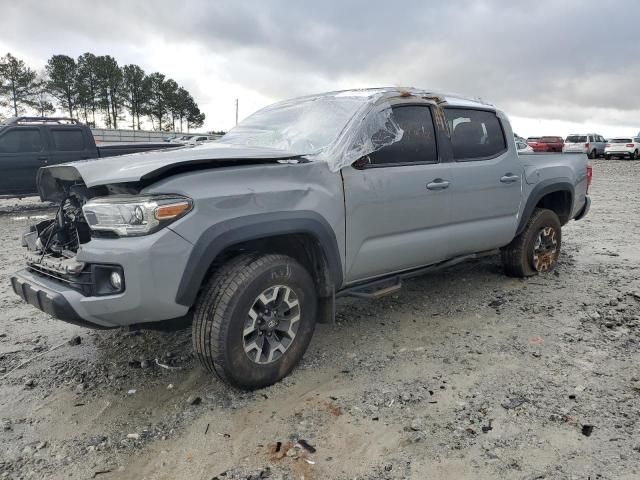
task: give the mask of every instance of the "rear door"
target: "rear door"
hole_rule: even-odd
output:
[[[599,155],[603,155],[604,153],[604,149],[606,144],[606,140],[600,135],[597,135],[597,154]]]
[[[452,257],[505,246],[511,241],[516,231],[520,204],[523,170],[519,157],[513,147],[509,148],[506,141],[512,134],[495,112],[475,109],[447,107],[445,113],[450,132],[453,155],[449,176],[451,184],[450,190],[451,200],[450,207],[451,223],[449,229],[448,256]]]
[[[36,172],[42,166],[46,166],[49,159],[45,137],[40,126],[17,126],[6,128],[0,132],[0,194],[23,194],[36,193]]]
[[[56,164],[92,158],[92,156],[89,143],[85,137],[85,131],[82,127],[70,126],[61,126],[47,128],[49,137],[50,149],[50,164]]]
[[[402,139],[365,157],[351,166],[342,169],[345,197],[346,219],[346,281],[353,282],[435,263],[446,259],[448,238],[445,226],[449,222],[448,163],[442,164],[436,142],[436,132],[430,107],[424,104],[394,106],[392,110],[393,118],[403,130]]]

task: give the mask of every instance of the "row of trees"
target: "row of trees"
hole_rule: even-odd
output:
[[[19,59],[8,53],[0,59],[0,106],[8,107],[16,117],[28,109],[37,111],[38,115],[45,116],[55,113],[57,107],[73,118],[81,118],[87,123],[97,127],[99,119],[108,128],[116,128],[124,122],[133,129],[140,129],[143,121],[148,118],[154,129],[180,131],[186,128],[198,128],[203,125],[205,117],[189,92],[173,80],[160,73],[147,74],[137,65],[131,64],[120,67],[115,59],[109,55],[97,56],[88,52],[75,59],[65,55],[54,55],[49,59],[43,72],[38,73]]]

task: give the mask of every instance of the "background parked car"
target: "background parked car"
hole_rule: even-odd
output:
[[[597,134],[571,134],[565,139],[563,152],[568,153],[586,153],[590,159],[594,159],[601,155],[604,155],[606,142],[605,138]]]
[[[209,135],[195,135],[183,143],[186,145],[195,145],[203,143],[209,141],[214,140],[218,137],[217,136]]]
[[[177,136],[168,141],[170,141],[172,143],[184,143],[194,137],[194,135],[180,135],[182,136]]]
[[[535,141],[531,141],[528,139],[528,144],[533,148],[534,152],[562,152],[564,144],[564,140],[560,137],[556,136],[544,136]]]
[[[614,156],[622,158],[627,157],[627,158],[636,160],[639,158],[640,146],[640,138],[621,137],[619,138],[613,138],[606,144],[604,153],[605,159],[609,159]]]
[[[521,140],[516,140],[516,146],[519,154],[526,153],[526,154],[530,153],[534,153],[534,151],[523,139]]]

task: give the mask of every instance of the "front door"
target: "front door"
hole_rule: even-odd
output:
[[[392,108],[392,117],[403,130],[402,139],[365,157],[365,163],[359,167],[347,167],[342,170],[344,184],[346,215],[346,282],[354,282],[435,263],[446,259],[447,253],[446,229],[438,228],[449,223],[449,195],[448,186],[449,164],[440,162],[431,108],[425,105],[399,105]]]
[[[36,174],[39,168],[48,164],[48,154],[40,126],[28,127],[20,126],[13,128],[9,127],[0,132],[0,195],[37,193]]]

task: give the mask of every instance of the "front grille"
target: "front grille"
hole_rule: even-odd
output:
[[[37,264],[28,264],[27,266],[28,270],[59,282],[81,293],[86,296],[92,295],[94,288],[93,276],[91,270],[84,271],[76,275],[63,274]]]
[[[60,283],[86,296],[100,296],[117,294],[124,292],[124,274],[123,269],[120,265],[86,264],[77,262],[73,259],[58,259],[47,256],[41,257],[30,252],[27,256],[27,270]],[[116,290],[110,282],[109,277],[112,272],[117,272],[121,278],[121,288]]]

